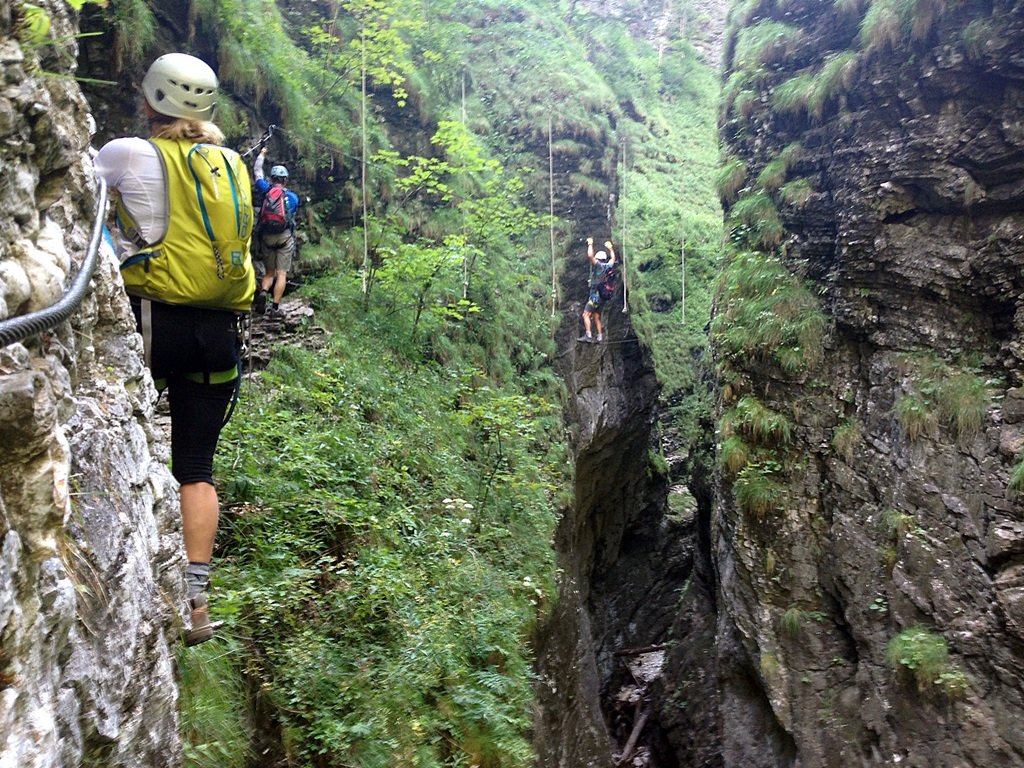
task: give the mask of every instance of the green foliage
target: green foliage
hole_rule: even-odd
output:
[[[734,434],[727,436],[723,440],[719,449],[719,460],[722,467],[731,475],[738,473],[748,461],[751,455],[750,448],[740,436]]]
[[[733,69],[755,69],[760,66],[780,62],[791,55],[803,36],[803,31],[799,27],[772,20],[764,20],[738,31],[733,60]]]
[[[939,415],[950,429],[960,438],[969,438],[979,433],[987,418],[987,411],[991,400],[988,387],[985,381],[969,372],[959,372],[947,371],[938,379],[935,394]]]
[[[915,683],[919,692],[936,690],[951,698],[959,697],[968,689],[968,682],[965,674],[958,667],[950,664],[948,646],[944,638],[919,625],[903,631],[889,641],[886,653],[886,659],[895,669],[907,672]]]
[[[920,40],[927,37],[937,20],[943,16],[949,4],[949,0],[869,0],[869,7],[860,25],[860,43],[866,49],[888,47],[895,48],[908,39]]]
[[[776,206],[770,195],[763,192],[744,195],[730,208],[730,222],[734,237],[742,237],[751,242],[753,246],[767,249],[776,246],[781,242],[784,232],[784,228]]]
[[[156,39],[156,20],[150,7],[144,0],[111,0],[108,9],[110,23],[114,33],[114,55],[125,64],[140,65]]]
[[[336,342],[317,354],[285,347],[244,398],[239,416],[226,429],[218,462],[234,482],[224,490],[225,500],[255,504],[242,514],[226,514],[214,611],[232,633],[248,638],[254,649],[246,668],[274,710],[296,759],[327,766],[447,765],[448,743],[490,766],[529,765],[530,660],[526,637],[553,591],[553,534],[557,489],[564,483],[557,411],[538,395],[496,386],[483,372],[454,361],[443,367],[423,357],[401,328],[392,327],[386,311],[359,312],[358,287],[345,276],[326,276],[306,288]],[[462,322],[449,320],[434,329],[472,342]]]
[[[780,633],[789,638],[796,638],[800,635],[802,611],[796,606],[788,608],[780,619]]]
[[[837,454],[843,458],[847,463],[852,462],[857,446],[862,442],[861,431],[861,425],[857,422],[846,422],[837,426],[833,432],[832,441],[832,445]]]
[[[733,484],[733,491],[737,504],[741,510],[757,519],[763,519],[770,513],[780,509],[786,495],[785,486],[781,480],[783,466],[778,461],[770,459],[749,462],[739,471]]]
[[[845,51],[829,55],[817,70],[804,72],[794,76],[776,86],[772,96],[772,103],[775,110],[782,113],[792,113],[805,111],[814,118],[819,118],[823,115],[826,104],[840,92],[850,87],[856,72],[858,54],[854,51]]]
[[[249,747],[251,734],[246,705],[246,694],[236,662],[240,657],[241,645],[233,638],[205,644],[192,649],[181,648],[178,656],[181,731],[185,765],[189,768],[246,768],[250,763]]]
[[[809,180],[805,178],[799,178],[780,186],[779,193],[781,200],[787,204],[792,205],[798,208],[802,208],[807,202],[814,191]]]
[[[800,152],[800,146],[798,142],[789,145],[775,158],[766,164],[758,176],[757,183],[764,192],[773,192],[780,189],[790,168],[798,157]]]
[[[1024,491],[1024,456],[1021,456],[1011,471],[1008,487],[1011,490],[1019,493]]]
[[[884,513],[882,518],[883,524],[890,535],[896,540],[900,539],[916,527],[916,519],[911,515],[893,508],[889,508]]]
[[[912,440],[931,435],[939,424],[943,424],[959,439],[969,439],[978,433],[985,422],[991,399],[988,383],[970,370],[959,370],[935,358],[909,358],[915,374],[912,391],[901,394],[896,403],[896,416],[908,437]]]
[[[909,439],[915,441],[924,436],[930,436],[933,432],[938,423],[932,404],[927,400],[911,394],[902,394],[897,401],[895,410],[898,421]]]
[[[972,59],[982,59],[987,47],[999,39],[999,32],[990,19],[979,18],[973,20],[966,26],[961,34],[961,40],[968,57]]]
[[[743,396],[734,408],[724,414],[722,420],[722,431],[724,435],[742,434],[757,444],[764,446],[788,446],[792,441],[795,427],[790,419],[784,415],[765,406],[759,399],[752,395]]]
[[[816,364],[821,358],[821,347],[826,321],[816,299],[798,279],[787,271],[779,258],[754,251],[746,251],[735,255],[723,271],[717,312],[712,324],[712,338],[726,357],[740,365],[748,365],[751,360],[773,362],[790,374],[799,373]]]
[[[719,197],[723,200],[730,202],[735,199],[736,193],[746,184],[747,166],[740,158],[732,157],[725,161],[719,169],[716,179],[716,187]]]

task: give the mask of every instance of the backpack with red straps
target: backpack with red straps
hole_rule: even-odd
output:
[[[619,272],[616,264],[607,264],[602,275],[599,276],[598,291],[600,298],[604,301],[608,301],[613,297],[618,286]]]
[[[286,201],[285,189],[277,186],[272,186],[264,195],[258,220],[261,233],[270,234],[279,234],[288,229],[290,224],[288,208]]]

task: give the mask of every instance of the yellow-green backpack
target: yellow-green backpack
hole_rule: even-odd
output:
[[[151,143],[159,150],[167,186],[168,230],[160,242],[149,244],[141,241],[138,230],[124,206],[118,202],[117,222],[120,229],[139,246],[141,250],[122,262],[121,269],[126,289],[131,294],[167,303],[222,309],[244,312],[251,308],[255,286],[255,277],[250,254],[253,215],[249,174],[238,153],[225,147],[179,140],[151,139]]]

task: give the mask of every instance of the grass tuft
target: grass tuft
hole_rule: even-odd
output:
[[[923,626],[915,626],[900,633],[888,642],[886,654],[886,659],[894,669],[901,670],[908,674],[915,683],[919,692],[939,691],[951,698],[959,697],[965,692],[968,686],[967,678],[959,668],[950,664],[948,646],[946,640]]]

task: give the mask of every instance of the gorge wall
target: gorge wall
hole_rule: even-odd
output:
[[[1024,131],[1024,5],[1011,2],[822,3],[804,0],[758,0],[735,5],[725,56],[727,75],[721,118],[726,148],[722,180],[734,255],[725,270],[713,327],[721,395],[720,468],[710,536],[677,623],[661,715],[681,764],[744,766],[1004,766],[1024,764],[1024,506],[1021,495],[1024,436]]]
[[[0,349],[0,691],[0,766],[13,767],[178,765],[180,760],[172,650],[184,597],[176,485],[166,468],[166,448],[150,426],[155,396],[113,258],[101,257],[85,300],[70,322]],[[4,169],[0,185],[5,203],[0,212],[0,320],[47,308],[59,299],[85,255],[96,204],[96,185],[85,159],[90,142],[88,108],[74,79],[76,22],[65,2],[39,2],[59,46],[33,39],[26,29],[25,6],[0,1],[0,157]]]

